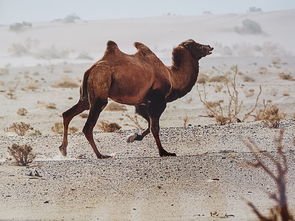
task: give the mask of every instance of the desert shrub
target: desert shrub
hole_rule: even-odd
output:
[[[68,67],[64,67],[63,72],[66,73],[72,73],[74,71],[72,69]]]
[[[255,79],[249,76],[244,76],[243,80],[246,82],[255,82]]]
[[[93,60],[93,59],[89,54],[85,52],[81,52],[77,57],[77,59],[88,60]]]
[[[136,115],[132,116],[128,114],[123,115],[125,116],[133,123],[129,124],[130,123],[125,124],[125,126],[130,126],[138,129],[143,130],[143,128],[140,124],[138,118],[139,117],[135,114]]]
[[[9,69],[7,68],[0,68],[0,75],[4,75],[9,73]]]
[[[223,75],[217,75],[219,76],[214,76],[209,79],[208,82],[220,82],[227,83],[229,80],[227,76]]]
[[[70,14],[66,16],[65,17],[63,20],[64,23],[74,23],[78,20],[81,20],[81,18],[75,14]]]
[[[295,78],[289,73],[290,74],[284,73],[283,72],[279,74],[279,76],[282,80],[295,81]]]
[[[52,87],[59,88],[76,88],[80,86],[80,83],[76,80],[72,79],[68,77],[64,77],[59,81],[55,82],[52,86]]]
[[[113,132],[118,130],[121,129],[121,125],[120,127],[117,123],[111,123],[107,121],[100,121],[98,125],[98,128],[103,131],[106,132]]]
[[[20,145],[14,144],[10,147],[8,147],[8,151],[11,156],[15,159],[17,165],[21,166],[25,166],[32,162],[33,162],[34,158],[35,160],[36,154],[32,152],[32,147],[28,145]]]
[[[262,34],[263,32],[261,26],[256,22],[252,20],[248,19],[244,19],[242,22],[242,26],[240,27],[236,27],[235,26],[234,31],[240,34]]]
[[[16,23],[12,24],[9,26],[9,30],[15,32],[20,32],[32,27],[32,23],[23,21],[22,23]]]
[[[107,111],[127,111],[127,109],[125,105],[120,104],[112,102],[113,103],[109,103],[105,109]]]
[[[51,128],[51,130],[55,133],[59,134],[63,134],[63,124],[61,123],[55,123]],[[68,133],[71,134],[72,134],[78,131],[78,129],[74,127],[69,127],[68,129]]]
[[[18,135],[20,136],[24,136],[28,130],[33,130],[33,129],[30,124],[27,124],[23,122],[18,122],[20,123],[13,123],[10,127],[6,128],[5,127],[5,131],[10,132],[14,132]]]
[[[197,83],[202,84],[206,83],[209,79],[209,78],[206,74],[200,73],[202,74],[199,74],[197,79]]]
[[[81,118],[88,118],[89,114],[85,113],[83,113],[79,115]]]
[[[27,115],[28,111],[24,108],[19,108],[21,109],[18,109],[17,113],[18,115],[23,116]]]
[[[260,8],[258,8],[254,6],[253,6],[251,7],[250,7],[248,11],[251,12],[262,12],[262,9]]]
[[[294,219],[290,213],[288,207],[287,197],[286,192],[286,178],[288,170],[287,158],[284,152],[283,142],[284,130],[280,130],[279,136],[273,141],[276,145],[276,157],[268,152],[261,151],[257,144],[252,140],[248,138],[248,141],[244,143],[249,149],[252,153],[255,158],[255,162],[246,162],[251,166],[255,168],[259,168],[263,169],[265,173],[271,177],[274,182],[276,186],[276,191],[268,193],[270,199],[274,201],[277,204],[272,208],[270,210],[270,214],[266,216],[261,213],[258,209],[252,202],[248,202],[248,204],[256,215],[261,221],[279,221],[277,220],[286,221],[294,221]],[[272,167],[265,164],[263,158],[267,158],[273,163],[276,170],[273,172]],[[257,154],[261,152],[261,155]]]
[[[218,101],[208,101],[207,97],[206,88],[203,83],[203,95],[197,86],[197,88],[200,100],[206,108],[208,112],[208,116],[214,117],[217,122],[222,125],[237,122],[242,122],[248,119],[256,109],[258,104],[258,101],[262,91],[261,86],[259,92],[256,98],[256,101],[252,108],[247,112],[243,111],[243,101],[240,101],[239,94],[240,93],[237,88],[236,77],[239,72],[238,68],[239,67],[235,66],[231,68],[234,76],[232,80],[228,82],[224,82],[225,86],[227,89],[226,94],[228,98],[228,102],[229,103],[225,104],[224,100]]]
[[[258,111],[255,117],[255,120],[264,122],[262,123],[272,128],[278,128],[279,126],[280,121],[285,118],[286,115],[285,114],[280,112],[279,108],[275,105],[273,105],[269,102],[267,102],[263,101],[264,106],[263,109],[258,110]]]
[[[71,51],[65,50],[61,50],[57,49],[53,44],[50,48],[46,48],[39,50],[38,51],[34,53],[34,57],[41,59],[54,59],[67,58],[69,56],[70,52]]]
[[[38,82],[36,81],[31,81],[31,82],[25,85],[25,86],[21,89],[25,91],[29,90],[33,90],[33,91],[37,89],[39,89],[40,86]]]
[[[48,109],[56,109],[56,104],[54,103],[48,103],[40,101],[38,101],[37,104]]]

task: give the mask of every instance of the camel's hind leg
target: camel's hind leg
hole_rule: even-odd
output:
[[[150,120],[151,128],[152,129],[150,129],[153,135],[156,142],[158,148],[159,154],[161,157],[166,156],[176,156],[176,154],[174,153],[167,152],[163,147],[160,140],[159,135],[160,128],[159,124],[159,120],[161,115],[162,114],[166,107],[166,102],[164,97],[161,92],[155,91],[150,94],[150,98],[151,102],[148,108],[148,112]]]
[[[78,103],[66,111],[62,114],[63,118],[64,133],[63,134],[63,140],[62,144],[59,148],[59,149],[64,157],[65,156],[67,155],[68,135],[68,127],[70,122],[75,116],[79,114],[85,110],[89,109],[89,105],[87,100],[79,100]]]
[[[88,118],[83,129],[83,134],[84,132],[85,136],[93,149],[97,157],[98,158],[102,159],[104,158],[108,158],[111,156],[102,155],[98,150],[94,141],[93,136],[93,129],[97,121],[100,114],[103,109],[107,104],[107,100],[97,99],[91,104],[91,105]]]
[[[148,123],[148,128],[142,132],[142,134],[135,133],[128,136],[127,141],[128,143],[132,142],[136,141],[134,140],[140,141],[147,135],[150,133],[150,119],[148,114],[146,105],[137,105],[139,106],[135,106],[136,109],[136,113],[143,117]]]

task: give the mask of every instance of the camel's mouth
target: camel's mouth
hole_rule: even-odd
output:
[[[214,48],[208,45],[209,46],[204,46],[204,47],[206,51],[206,55],[208,55],[212,54],[212,52]]]

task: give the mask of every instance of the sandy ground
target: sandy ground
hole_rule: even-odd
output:
[[[295,30],[289,19],[294,16],[294,9],[289,11],[240,15],[209,15],[197,17],[173,17],[153,18],[117,21],[96,21],[73,24],[60,24],[50,23],[34,24],[32,29],[17,34],[9,32],[5,26],[0,27],[0,66],[0,137],[0,220],[168,220],[256,220],[245,200],[252,202],[265,213],[274,205],[265,192],[274,190],[274,183],[263,171],[249,167],[245,162],[254,159],[243,141],[248,137],[257,142],[263,151],[274,153],[273,137],[280,130],[270,128],[251,118],[246,122],[223,126],[219,126],[213,118],[209,118],[206,110],[199,98],[197,87],[202,91],[203,87],[200,83],[185,97],[169,104],[161,119],[161,139],[164,147],[171,152],[176,152],[177,157],[163,158],[158,157],[154,140],[150,134],[142,142],[126,143],[127,135],[140,131],[126,115],[134,116],[134,108],[127,106],[125,111],[104,111],[101,115],[99,121],[106,120],[117,123],[122,127],[119,131],[112,133],[103,132],[96,126],[94,135],[100,151],[114,157],[106,160],[97,160],[81,131],[85,122],[84,118],[77,116],[70,125],[79,130],[69,137],[68,158],[61,157],[58,149],[63,137],[52,130],[52,125],[62,122],[61,113],[75,104],[79,96],[79,86],[71,88],[56,85],[65,81],[79,85],[84,72],[102,52],[107,40],[117,36],[119,46],[129,52],[134,50],[131,41],[145,41],[166,64],[170,64],[171,50],[178,43],[191,37],[198,36],[202,43],[211,43],[215,48],[215,54],[200,61],[200,74],[205,74],[210,78],[221,75],[232,78],[231,68],[237,64],[240,73],[237,77],[237,85],[240,98],[243,102],[242,114],[250,110],[254,104],[261,84],[262,91],[257,109],[263,108],[262,101],[272,101],[286,116],[279,127],[285,129],[284,145],[289,164],[288,183],[288,199],[291,210],[295,213],[295,192],[294,143],[295,125],[294,121],[295,91],[295,75],[294,42],[288,33]],[[37,154],[36,160],[28,167],[16,167],[6,159],[8,155],[7,148],[13,144],[29,144]],[[241,36],[231,30],[245,18],[250,18],[260,22],[265,33],[257,36]],[[218,81],[205,83],[208,101],[229,100],[224,85]],[[13,43],[24,43],[29,38],[37,40],[41,43],[26,49],[22,56],[15,56],[9,49]],[[16,122],[24,122],[30,124],[32,128],[24,137],[6,129]],[[74,37],[69,41],[55,39],[61,31]],[[105,30],[102,34],[86,35],[99,26]],[[79,54],[85,52],[94,60],[76,59]],[[118,33],[126,28],[135,34],[131,38],[124,32],[120,37]],[[23,117],[17,113],[20,108],[25,108],[28,112]],[[61,58],[62,50],[70,50],[67,56]],[[140,118],[139,125],[144,128],[147,124]],[[279,77],[283,74],[291,76],[289,80]],[[197,30],[187,28],[204,24]],[[29,175],[35,175],[37,170],[41,177]],[[151,33],[161,33],[157,37]],[[58,57],[53,59],[52,53]],[[177,33],[170,38],[171,33]],[[83,28],[84,34],[79,32]]]

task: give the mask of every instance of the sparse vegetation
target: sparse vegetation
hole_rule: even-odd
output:
[[[85,52],[81,52],[77,57],[77,59],[88,60],[93,60],[93,59],[89,54]]]
[[[39,89],[40,85],[39,85],[38,81],[32,81],[26,85],[21,89],[25,91],[29,90],[33,90],[33,91],[37,89]]]
[[[244,76],[243,80],[246,82],[255,82],[255,79],[249,76]]]
[[[81,118],[88,118],[89,114],[85,113],[83,113],[79,115]]]
[[[189,120],[189,117],[187,116],[186,115],[183,119],[183,127],[186,128],[187,128]]]
[[[9,74],[9,69],[7,68],[0,68],[0,75],[4,75]]]
[[[105,132],[113,132],[118,130],[121,129],[121,125],[120,127],[117,123],[111,123],[107,121],[101,120],[103,121],[100,121],[97,127],[101,130]]]
[[[130,126],[138,129],[143,130],[143,128],[140,124],[138,120],[138,116],[136,114],[133,116],[132,116],[128,114],[123,115],[125,116],[133,123],[131,124],[125,124],[126,126]]]
[[[80,86],[80,83],[76,80],[72,79],[68,77],[64,77],[59,81],[55,82],[52,86],[52,87],[59,88],[76,88]]]
[[[279,74],[279,77],[284,80],[293,81],[295,81],[295,78],[289,73],[290,74],[284,73],[283,72]]]
[[[38,101],[37,104],[48,109],[56,109],[56,104],[54,103],[48,103],[40,101]]]
[[[9,26],[9,30],[15,32],[19,32],[23,31],[32,27],[32,23],[23,21],[22,23],[16,23],[12,24]]]
[[[258,101],[262,91],[261,86],[257,96],[256,101],[252,108],[247,112],[243,114],[243,101],[240,101],[239,94],[240,93],[237,88],[236,77],[239,72],[238,68],[239,67],[235,66],[231,68],[234,76],[231,82],[224,82],[227,89],[226,94],[228,97],[228,104],[224,104],[224,100],[216,101],[208,101],[207,98],[206,88],[203,83],[203,96],[200,91],[198,87],[199,98],[206,108],[209,116],[214,117],[217,122],[222,125],[237,122],[242,122],[248,119],[251,115],[256,109],[258,104]]]
[[[36,154],[32,152],[32,147],[28,145],[20,145],[14,144],[10,147],[8,147],[8,151],[11,156],[12,157],[13,157],[16,162],[17,165],[22,166],[26,166],[34,160],[36,156]]]
[[[242,22],[242,26],[238,27],[235,27],[234,30],[236,32],[239,34],[262,34],[263,32],[261,26],[256,22],[252,20],[248,19],[244,19]]]
[[[288,170],[287,158],[284,152],[283,141],[284,130],[280,130],[279,137],[275,138],[276,150],[276,157],[272,155],[268,152],[261,151],[257,144],[252,140],[248,138],[248,141],[244,143],[249,149],[252,153],[255,158],[256,162],[248,162],[249,165],[255,168],[262,168],[266,174],[270,176],[275,183],[276,187],[276,191],[268,193],[270,199],[276,203],[276,206],[270,209],[270,215],[263,215],[258,209],[252,202],[248,202],[248,204],[256,215],[260,221],[279,221],[277,220],[285,221],[294,221],[294,219],[290,213],[288,207],[287,197],[286,190],[287,189],[286,182],[286,178]],[[275,165],[276,171],[272,171],[271,167],[266,165],[264,161],[263,157],[269,160]],[[261,152],[261,155],[257,154]]]
[[[51,128],[51,130],[55,133],[59,134],[63,134],[63,124],[61,123],[55,123]],[[78,131],[78,129],[74,127],[69,127],[68,132],[70,134],[72,134]]]
[[[107,111],[127,111],[127,109],[125,105],[120,104],[112,102],[113,103],[109,103],[105,109]]]
[[[27,115],[28,111],[24,108],[19,108],[21,109],[18,109],[17,113],[18,115],[23,116]]]
[[[24,136],[27,132],[27,131],[32,130],[33,130],[33,129],[30,124],[24,123],[25,122],[21,122],[17,123],[13,123],[10,127],[4,129],[5,131],[10,132],[14,132],[18,135],[20,136]]]
[[[265,125],[270,127],[273,128],[278,128],[279,126],[280,121],[285,118],[286,114],[280,112],[279,108],[275,105],[272,105],[271,102],[267,102],[263,101],[263,103],[264,107],[258,111],[255,117],[255,120],[259,121],[261,120]]]
[[[208,82],[215,82],[228,83],[229,81],[228,77],[224,75],[217,75],[219,76],[214,76],[209,79]]]
[[[205,84],[209,79],[209,78],[206,74],[202,73],[201,72],[198,76],[197,81],[197,83],[201,84]]]

